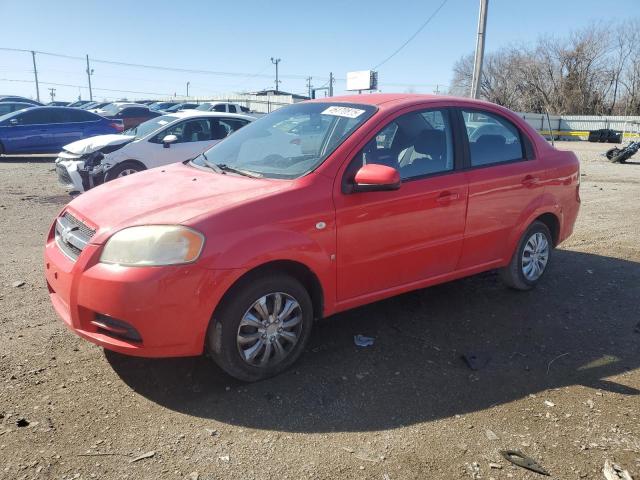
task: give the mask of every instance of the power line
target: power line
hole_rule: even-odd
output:
[[[100,88],[95,88],[94,86],[93,90],[105,91],[109,92],[128,93],[151,95],[156,95],[158,96],[169,97],[173,95],[169,93],[148,92],[142,91],[136,91],[116,89]],[[71,84],[48,82],[38,82],[44,85],[60,86],[87,89],[87,87],[83,85]],[[10,82],[25,83],[29,83],[33,84],[36,81],[30,80],[0,78],[0,81]]]
[[[396,55],[414,39],[430,22],[444,6],[448,0],[443,0],[439,7],[434,11],[431,15],[418,29],[414,34],[410,37],[397,49],[390,55],[381,62],[372,68],[372,70],[377,70],[380,66],[384,64]]]
[[[95,63],[138,68],[186,73],[238,77],[253,77],[272,78],[272,76],[265,74],[254,74],[238,72],[217,71],[198,69],[192,69],[133,63],[109,60],[99,59],[91,57],[91,61]],[[35,50],[35,53],[45,55],[69,59],[85,61],[85,57],[75,56]],[[308,75],[294,74],[278,75],[283,78],[305,80]],[[31,50],[11,48],[0,47],[2,51],[26,52],[30,53]]]

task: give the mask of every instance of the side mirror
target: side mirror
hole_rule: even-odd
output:
[[[355,182],[353,192],[362,192],[381,191],[396,190],[400,188],[401,182],[400,174],[398,170],[388,166],[377,164],[367,164],[360,168],[355,175]]]
[[[166,135],[162,140],[162,141],[164,148],[170,148],[170,144],[177,142],[178,138],[176,135],[169,134],[171,135]]]

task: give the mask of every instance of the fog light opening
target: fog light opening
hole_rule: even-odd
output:
[[[142,339],[138,331],[131,325],[123,321],[115,319],[103,314],[96,314],[96,318],[90,322],[97,327],[98,332],[112,337],[137,343],[141,343]]]

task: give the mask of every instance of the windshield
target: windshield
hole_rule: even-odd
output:
[[[4,121],[9,119],[17,115],[22,112],[23,108],[22,110],[18,110],[13,112],[7,113],[3,115],[0,116],[0,123],[3,123]],[[27,108],[26,106],[25,109]]]
[[[205,167],[209,163],[246,171],[268,178],[295,179],[313,170],[320,164],[357,128],[370,118],[376,110],[375,106],[340,103],[321,102],[323,103],[302,103],[284,107],[246,126],[205,152],[206,159],[200,156],[192,161],[196,165]]]
[[[119,105],[115,104],[110,104],[106,105],[100,109],[103,111],[100,113],[108,115],[113,115],[117,114],[120,110],[120,109]]]
[[[197,107],[194,109],[201,111],[208,111],[212,105],[212,103],[207,102],[201,104]]]
[[[165,115],[156,117],[146,121],[133,128],[127,130],[122,133],[124,135],[133,135],[138,139],[144,137],[153,132],[161,128],[178,119],[180,117]]]

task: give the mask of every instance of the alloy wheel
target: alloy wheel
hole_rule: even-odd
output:
[[[248,364],[262,368],[271,366],[281,362],[291,353],[300,338],[303,318],[301,306],[295,298],[283,292],[274,292],[263,296],[253,303],[243,316],[238,329],[236,341],[241,358]]]

